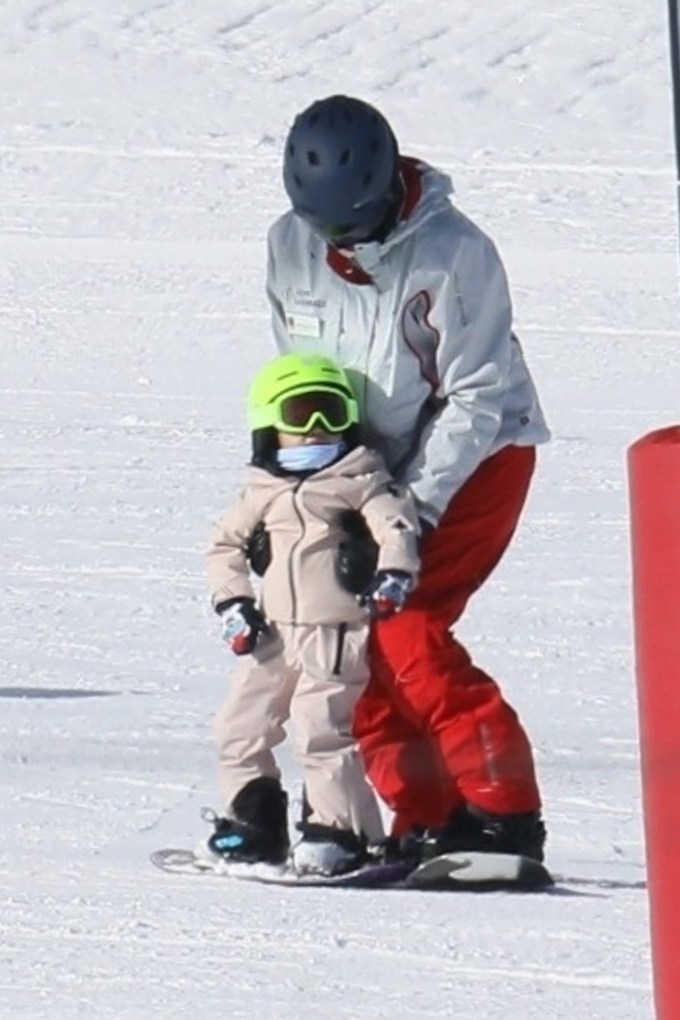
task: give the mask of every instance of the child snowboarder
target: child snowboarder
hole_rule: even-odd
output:
[[[292,852],[293,866],[300,871],[332,874],[353,869],[365,859],[367,846],[383,838],[381,814],[352,734],[353,710],[368,680],[366,650],[370,617],[386,617],[399,610],[415,582],[418,566],[418,522],[412,498],[396,486],[379,455],[361,444],[358,409],[345,372],[326,356],[290,353],[268,364],[253,381],[247,405],[253,452],[247,484],[234,505],[216,525],[206,561],[213,606],[222,619],[224,639],[235,654],[245,657],[231,677],[229,694],[216,719],[221,784],[227,817],[213,819],[216,830],[206,843],[209,853],[236,861],[283,863],[289,854],[287,799],[272,751],[285,738],[284,725],[290,717],[294,730],[294,752],[304,772],[305,815],[298,827],[303,836]],[[375,573],[360,598],[343,587],[342,548],[349,516],[360,514],[379,548]],[[253,531],[264,524],[270,547],[270,561],[261,580],[259,601],[252,585],[247,554]]]

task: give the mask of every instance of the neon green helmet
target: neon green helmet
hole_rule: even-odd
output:
[[[289,353],[278,358],[266,365],[254,379],[248,395],[247,410],[249,427],[253,431],[272,427],[281,431],[303,434],[318,426],[331,433],[343,432],[359,422],[358,406],[345,371],[330,359],[322,355],[310,353]]]

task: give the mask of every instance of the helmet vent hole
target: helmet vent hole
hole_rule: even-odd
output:
[[[364,187],[370,185],[373,180],[373,173],[369,171],[365,174],[363,178],[363,183],[362,181]]]
[[[339,159],[339,165],[344,166],[350,162],[351,154],[350,150],[346,148],[342,152]]]
[[[320,161],[318,153],[314,150],[308,150],[307,154],[307,158],[309,165],[314,166],[320,166]]]

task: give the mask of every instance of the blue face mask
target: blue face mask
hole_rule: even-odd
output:
[[[280,467],[294,473],[318,470],[327,466],[343,455],[346,450],[346,443],[342,440],[334,443],[317,443],[277,449],[277,461]]]

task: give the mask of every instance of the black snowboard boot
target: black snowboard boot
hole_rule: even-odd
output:
[[[431,857],[439,854],[463,851],[475,851],[491,853],[508,853],[519,854],[542,862],[544,857],[544,845],[546,838],[546,830],[539,811],[505,814],[493,814],[473,805],[467,804],[457,808],[443,828],[427,831],[424,838],[423,857]]]
[[[414,867],[421,863],[424,856],[424,841],[426,830],[422,827],[415,827],[401,837],[389,835],[374,849],[377,857],[385,864],[410,863]]]
[[[285,863],[289,849],[287,814],[287,797],[277,780],[270,777],[259,777],[246,784],[235,797],[231,806],[230,817],[212,819],[216,830],[208,840],[207,846],[212,853],[236,861],[251,863],[262,862],[273,864]]]

